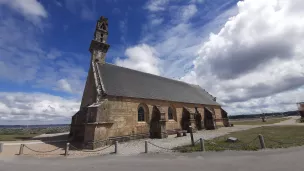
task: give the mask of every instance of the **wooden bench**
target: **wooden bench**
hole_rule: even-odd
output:
[[[185,136],[187,135],[187,131],[185,130],[176,130],[177,136],[177,137],[181,137],[182,135]]]

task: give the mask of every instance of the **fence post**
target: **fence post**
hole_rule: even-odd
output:
[[[202,138],[200,138],[200,147],[201,151],[205,151],[204,139]]]
[[[265,149],[266,147],[263,135],[261,134],[258,135],[259,138],[261,149]]]
[[[70,143],[66,143],[65,152],[65,156],[68,156],[69,154],[69,147]]]
[[[194,143],[193,133],[192,126],[189,126],[190,134],[191,138],[191,142],[192,146],[196,145]]]
[[[4,147],[3,143],[0,143],[0,153],[4,152],[3,151],[3,147]]]
[[[148,153],[148,142],[149,141],[145,140],[145,153]]]
[[[118,141],[115,141],[115,149],[114,153],[117,154],[118,152]]]
[[[20,144],[19,156],[20,155],[24,154],[23,153],[23,150],[25,145],[24,144]]]

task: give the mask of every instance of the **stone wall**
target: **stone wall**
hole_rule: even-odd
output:
[[[99,108],[98,113],[98,122],[105,122],[109,123],[108,125],[98,126],[95,129],[95,133],[94,140],[106,139],[110,137],[114,137],[134,135],[139,134],[149,134],[149,129],[150,119],[152,118],[152,114],[153,106],[157,106],[161,108],[165,112],[166,124],[166,129],[169,130],[177,129],[181,129],[180,123],[182,118],[183,107],[186,107],[189,112],[194,113],[195,111],[195,107],[198,107],[203,123],[204,117],[204,105],[200,104],[193,104],[174,102],[162,101],[158,100],[142,99],[131,98],[117,97],[107,97],[102,107]],[[146,105],[148,111],[145,115],[145,122],[138,122],[138,114],[137,112],[139,105]],[[173,120],[168,120],[168,108],[169,106],[173,107],[176,111]],[[216,109],[215,110],[216,119],[221,119],[220,106],[212,106],[208,105],[208,107]],[[216,124],[223,125],[220,121]]]
[[[97,94],[96,86],[94,76],[92,69],[92,66],[90,66],[90,67],[87,78],[83,94],[81,103],[81,107],[83,107],[92,104],[96,102]]]
[[[214,108],[215,116],[215,118],[214,118],[216,122],[216,125],[219,126],[224,126],[222,118],[221,109],[222,108]]]

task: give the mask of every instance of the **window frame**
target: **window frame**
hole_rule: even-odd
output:
[[[174,107],[170,106],[168,107],[168,111],[167,115],[168,121],[176,121],[176,116],[175,115],[176,111],[175,111]],[[171,110],[171,114],[172,118],[170,118],[170,108]]]
[[[143,106],[139,106],[137,112],[137,121],[140,122],[144,122],[145,120],[145,110]],[[140,109],[141,111],[143,113],[140,113]]]

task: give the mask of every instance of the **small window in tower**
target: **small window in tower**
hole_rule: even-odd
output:
[[[145,115],[144,117],[145,112],[143,107],[139,107],[138,110],[138,121],[145,121]]]
[[[105,24],[102,24],[101,28],[104,30],[106,30],[106,28]]]
[[[174,119],[173,115],[173,111],[172,107],[169,107],[168,110],[168,120],[173,120]]]

